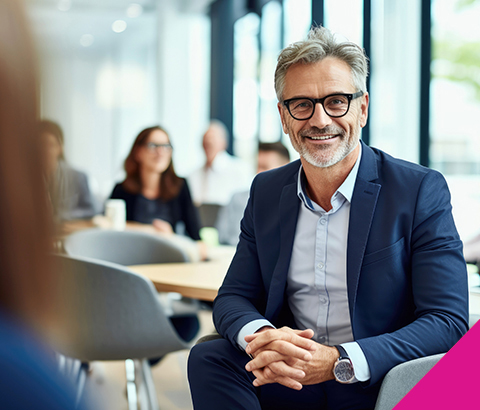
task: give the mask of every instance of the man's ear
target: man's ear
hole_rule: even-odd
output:
[[[288,129],[286,126],[285,118],[284,117],[286,110],[284,109],[284,105],[278,101],[277,106],[282,124],[283,132],[288,135]]]
[[[362,96],[361,111],[360,125],[362,128],[366,125],[368,117],[369,97],[368,91]]]

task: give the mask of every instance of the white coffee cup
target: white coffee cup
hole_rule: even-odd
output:
[[[109,221],[111,229],[121,231],[125,229],[126,225],[126,208],[125,201],[121,199],[110,199],[106,201],[105,210],[105,215]]]

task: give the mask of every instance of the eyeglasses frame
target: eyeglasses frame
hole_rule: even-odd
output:
[[[315,112],[316,105],[319,103],[321,104],[325,112],[329,117],[334,118],[340,118],[344,116],[349,112],[351,101],[364,95],[364,91],[359,91],[355,93],[336,93],[330,94],[322,98],[318,99],[307,97],[297,97],[289,99],[284,100],[282,103],[287,109],[292,118],[298,121],[306,121],[312,118]],[[324,101],[328,98],[336,95],[343,96],[347,97],[348,101],[348,106],[344,114],[336,116],[330,115],[325,108]],[[310,100],[313,104],[313,109],[311,115],[307,118],[298,119],[291,113],[290,108],[290,103],[296,100]]]
[[[141,144],[149,151],[152,152],[156,152],[158,149],[159,148],[163,151],[172,151],[173,149],[172,145],[169,143],[161,144],[157,144],[152,142],[148,142],[148,143]],[[153,148],[154,145],[155,150],[151,149]]]

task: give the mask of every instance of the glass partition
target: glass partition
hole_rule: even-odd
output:
[[[455,218],[462,238],[467,239],[477,234],[480,230],[480,134],[477,121],[480,113],[480,33],[478,26],[480,19],[480,0],[458,0],[454,1],[434,0],[432,4],[432,23],[431,108],[430,127],[431,131],[430,160],[431,167],[439,170],[446,176],[451,191]]]

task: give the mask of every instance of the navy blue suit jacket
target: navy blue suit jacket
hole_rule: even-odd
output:
[[[462,253],[462,244],[457,233],[451,212],[450,195],[444,178],[436,171],[397,159],[363,144],[361,161],[351,203],[347,256],[347,283],[349,306],[353,336],[365,354],[371,373],[370,385],[380,381],[389,369],[402,362],[424,356],[448,351],[468,329],[468,292],[466,266]],[[296,327],[286,296],[286,285],[298,215],[301,203],[297,195],[297,181],[300,162],[296,161],[278,169],[259,174],[252,184],[250,197],[241,225],[241,234],[236,253],[214,305],[214,321],[218,332],[234,344],[239,330],[250,321],[265,318],[278,327],[286,325]]]

